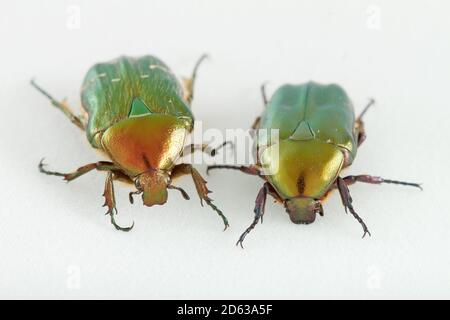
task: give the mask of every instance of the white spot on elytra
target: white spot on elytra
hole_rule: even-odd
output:
[[[119,82],[120,80],[120,78],[115,78],[110,80],[112,81],[110,82]]]
[[[142,75],[140,76],[142,79],[147,78],[150,76],[148,75]]]
[[[171,72],[167,69],[159,65],[151,64],[153,65],[149,65],[149,69],[153,70],[154,69],[159,69],[165,72],[166,72],[170,73]]]

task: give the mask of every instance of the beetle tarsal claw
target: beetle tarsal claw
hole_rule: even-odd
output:
[[[367,233],[370,237],[371,235],[370,231],[366,229],[365,231],[364,229],[364,233],[362,237],[362,238],[366,238],[365,237]]]
[[[39,168],[42,168],[47,165],[44,163],[45,157],[44,157],[40,160],[39,164]]]
[[[51,171],[45,169],[45,168],[47,165],[48,164],[44,163],[45,158],[42,158],[40,162],[39,163],[38,168],[40,172],[46,174],[46,175],[50,175],[59,176],[64,178],[64,180],[68,181],[67,176],[67,174]]]
[[[228,221],[226,217],[223,213],[218,207],[213,204],[211,199],[207,198],[208,199],[203,199],[206,203],[208,205],[215,211],[216,211],[221,218],[222,218],[224,225],[225,226],[223,231],[225,231],[229,226],[229,225]]]
[[[125,232],[128,232],[132,230],[134,226],[134,221],[133,221],[131,226],[127,227],[122,227],[117,224],[114,217],[114,212],[110,212],[112,213],[109,213],[111,218],[111,222],[116,229],[117,230]],[[117,215],[117,210],[116,213]]]

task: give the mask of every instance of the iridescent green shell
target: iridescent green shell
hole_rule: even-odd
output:
[[[260,151],[260,162],[264,168],[268,170],[267,179],[283,199],[295,199],[298,208],[290,212],[301,221],[311,220],[309,209],[302,198],[319,199],[325,195],[345,165],[349,165],[356,155],[357,145],[354,129],[355,120],[352,104],[343,89],[336,85],[324,85],[311,82],[301,85],[285,85],[281,87],[274,93],[261,118],[259,128],[268,130],[279,129],[279,141],[273,141],[259,138],[257,143]]]
[[[188,131],[192,131],[193,121],[193,116],[187,103],[184,99],[182,87],[177,79],[163,62],[157,58],[149,55],[137,58],[121,57],[109,62],[97,64],[90,68],[84,80],[81,93],[82,105],[88,114],[87,137],[92,146],[98,148],[100,142],[95,138],[97,134],[103,132],[115,124],[129,117],[149,113],[171,115],[183,120],[186,124]]]
[[[356,156],[357,148],[357,140],[354,130],[354,125],[355,119],[353,106],[345,91],[339,86],[334,84],[328,85],[323,85],[312,82],[299,85],[284,85],[275,91],[262,116],[259,129],[279,129],[280,139],[303,140],[315,139],[341,147],[348,150],[352,159]],[[264,140],[260,143],[266,143]]]

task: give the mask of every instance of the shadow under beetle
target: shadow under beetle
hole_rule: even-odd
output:
[[[365,235],[370,233],[366,225],[354,209],[348,186],[356,182],[362,182],[374,184],[388,183],[412,186],[421,188],[419,184],[386,179],[368,175],[352,175],[340,178],[341,171],[352,164],[358,148],[366,138],[362,117],[374,101],[370,101],[359,117],[355,118],[352,103],[343,89],[337,85],[323,85],[312,82],[299,85],[285,85],[276,90],[269,102],[266,97],[264,84],[261,88],[265,109],[262,115],[255,120],[252,129],[279,129],[279,141],[269,141],[256,135],[257,164],[249,166],[213,165],[208,167],[208,171],[214,169],[237,169],[247,174],[259,176],[265,181],[256,198],[254,212],[254,220],[241,236],[236,244],[242,244],[246,236],[263,218],[267,194],[271,195],[278,202],[283,204],[292,222],[299,224],[309,224],[315,221],[316,214],[323,216],[322,202],[332,190],[338,189],[346,212],[350,212],[362,226]],[[275,174],[264,175],[264,167]],[[278,166],[278,170],[272,170],[274,166]]]
[[[227,217],[213,204],[205,181],[196,169],[189,164],[175,164],[176,160],[185,155],[198,150],[214,155],[217,149],[210,149],[207,144],[184,146],[186,136],[193,130],[194,120],[191,108],[197,69],[206,56],[202,56],[195,65],[191,78],[184,80],[182,86],[163,61],[149,55],[138,58],[122,57],[109,62],[96,64],[87,72],[81,89],[81,100],[85,115],[75,116],[65,101],[57,101],[32,80],[31,84],[49,99],[54,106],[59,109],[78,127],[85,132],[92,147],[104,152],[111,160],[87,164],[70,173],[62,173],[45,170],[42,160],[39,166],[41,172],[50,175],[61,176],[67,181],[71,181],[95,169],[107,173],[103,195],[112,223],[117,230],[128,231],[133,228],[134,223],[129,227],[121,227],[115,221],[116,209],[113,180],[119,179],[135,184],[136,191],[129,193],[129,200],[133,204],[133,195],[141,194],[144,206],[163,205],[168,199],[168,189],[178,190],[186,200],[190,198],[184,190],[172,184],[174,178],[184,175],[191,175],[202,205],[204,200],[222,219],[226,229],[228,225]]]

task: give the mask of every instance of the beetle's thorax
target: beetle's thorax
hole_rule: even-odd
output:
[[[271,146],[261,153],[261,162],[263,166],[269,168],[272,174],[268,175],[267,179],[274,187],[281,198],[285,200],[285,206],[293,222],[300,223],[308,223],[314,221],[315,214],[318,210],[318,205],[317,200],[321,199],[327,192],[335,180],[343,166],[344,156],[340,148],[334,145],[323,142],[319,140],[314,139],[305,141],[282,140],[277,144]]]
[[[170,171],[178,157],[180,156],[188,130],[186,129],[185,122],[176,117],[171,115],[155,114],[150,114],[136,117],[130,117],[119,122],[107,129],[103,134],[101,138],[101,145],[115,163],[122,168],[122,170],[132,177],[134,177],[146,172]]]

